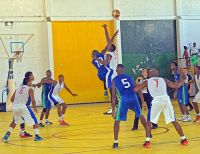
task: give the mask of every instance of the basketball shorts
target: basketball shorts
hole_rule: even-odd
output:
[[[49,95],[49,100],[55,105],[64,103],[65,102],[61,99],[63,98],[61,98],[57,95]]]
[[[26,124],[31,126],[37,124],[38,124],[37,118],[36,117],[32,110],[31,110],[29,106],[24,105],[20,104],[16,105],[13,105],[12,110],[14,118],[14,122],[17,124],[21,124],[22,123],[22,119],[24,120]]]
[[[48,97],[48,95],[44,94],[41,95],[42,99],[42,105],[44,109],[51,109],[51,102]]]
[[[158,96],[154,98],[153,97],[152,104],[151,108],[148,114],[150,121],[151,122],[155,124],[159,123],[158,122],[158,120],[162,111],[163,115],[164,113],[165,120],[167,124],[171,122],[175,121],[175,113],[169,97],[170,96],[163,95],[165,96]]]
[[[140,117],[142,113],[141,110],[140,104],[138,100],[138,98],[136,94],[134,94],[130,95],[122,96],[119,100],[117,109],[116,114],[116,119],[114,120],[119,121],[126,121],[127,117],[128,109],[129,109],[135,112],[135,116],[138,118]]]
[[[189,102],[189,100],[188,89],[183,87],[181,88],[178,89],[177,97],[178,95],[178,100],[179,104],[183,105],[187,105]]]
[[[198,91],[198,92],[195,96],[193,100],[193,102],[200,103],[200,91]]]

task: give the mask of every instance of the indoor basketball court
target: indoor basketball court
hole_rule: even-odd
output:
[[[200,102],[200,59],[200,32],[199,27],[200,21],[199,0],[193,0],[74,0],[0,0],[0,130],[0,154],[26,154],[40,154],[44,153],[55,154],[101,154],[158,153],[193,153],[199,150],[198,144],[200,140],[199,132],[200,114],[198,106]]]

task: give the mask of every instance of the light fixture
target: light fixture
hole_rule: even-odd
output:
[[[13,21],[6,21],[5,24],[5,26],[13,26]]]

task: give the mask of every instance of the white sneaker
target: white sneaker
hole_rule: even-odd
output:
[[[103,113],[103,114],[107,115],[111,115],[112,113],[112,108],[110,108],[107,112]]]
[[[192,119],[188,114],[185,119],[181,120],[184,122],[188,122],[192,121]]]
[[[181,117],[176,120],[180,121],[184,121],[182,120],[186,119],[186,115],[182,115]]]

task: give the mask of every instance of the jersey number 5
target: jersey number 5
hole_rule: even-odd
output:
[[[131,86],[129,82],[128,83],[127,78],[121,80],[124,86],[124,88],[129,88]]]

